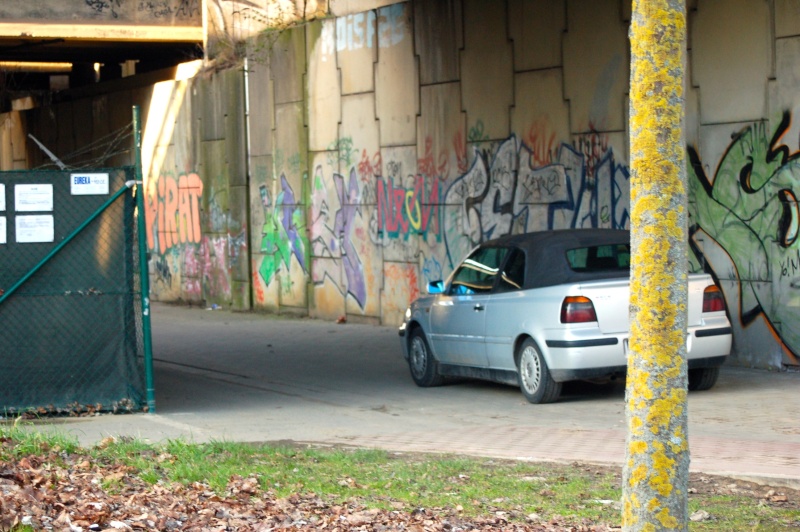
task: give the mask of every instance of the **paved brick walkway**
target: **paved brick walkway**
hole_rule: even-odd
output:
[[[511,426],[493,427],[488,433],[483,427],[445,432],[430,431],[338,439],[333,442],[395,451],[449,453],[533,461],[586,462],[622,465],[625,455],[625,435],[624,431],[560,429],[534,430]],[[763,480],[767,478],[781,479],[785,484],[800,487],[800,443],[719,438],[703,436],[690,437],[691,471]]]

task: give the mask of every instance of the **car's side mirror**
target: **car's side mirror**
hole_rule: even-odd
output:
[[[444,292],[444,283],[441,279],[436,281],[429,282],[428,287],[428,293],[432,295],[436,294],[440,294]]]

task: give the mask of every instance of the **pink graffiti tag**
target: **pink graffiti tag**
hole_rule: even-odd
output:
[[[382,163],[382,159],[380,151],[376,152],[371,161],[368,156],[366,150],[363,150],[361,160],[358,164],[358,173],[362,181],[367,181],[381,174]]]
[[[433,140],[429,135],[425,140],[425,153],[423,157],[418,160],[418,169],[421,174],[431,177],[437,177],[446,176],[448,172],[448,156],[445,148],[440,151],[438,164],[436,163],[433,151]]]
[[[532,124],[528,131],[527,137],[525,140],[531,151],[531,160],[534,165],[539,166],[544,166],[550,164],[555,160],[558,143],[555,131],[549,131],[548,123],[544,120],[539,120]]]

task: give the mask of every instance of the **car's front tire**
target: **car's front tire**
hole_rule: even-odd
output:
[[[430,387],[442,385],[445,380],[438,370],[438,363],[433,356],[424,333],[420,328],[415,328],[411,333],[409,341],[409,353],[408,362],[412,378],[417,385],[421,387]]]
[[[691,391],[701,391],[710,389],[715,385],[718,379],[720,371],[720,367],[714,367],[710,368],[702,368],[690,369],[688,375],[688,389]]]
[[[521,392],[530,403],[537,404],[555,402],[560,396],[562,384],[553,380],[548,367],[539,349],[531,338],[525,340],[519,349],[518,364],[518,376]]]

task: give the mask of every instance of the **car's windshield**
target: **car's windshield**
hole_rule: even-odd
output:
[[[573,249],[567,251],[567,258],[570,268],[574,271],[578,272],[617,271],[629,271],[630,265],[630,249],[629,244],[608,244],[606,245],[591,246]]]

